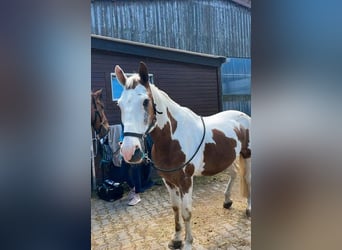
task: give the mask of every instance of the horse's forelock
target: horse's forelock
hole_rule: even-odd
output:
[[[128,78],[127,79],[125,87],[127,89],[135,89],[135,88],[140,82],[140,78],[138,74],[135,74],[133,75]]]

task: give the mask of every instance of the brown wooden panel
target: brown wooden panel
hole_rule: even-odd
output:
[[[154,74],[154,81],[155,85],[164,91],[174,100],[181,105],[189,108],[200,115],[210,115],[218,112],[220,99],[219,90],[218,69],[214,67],[156,59],[152,58],[133,56],[120,53],[107,52],[92,49],[91,74],[91,87],[93,91],[102,88],[106,115],[110,124],[117,124],[121,122],[121,115],[120,110],[116,104],[111,98],[111,90],[110,73],[114,71],[115,64],[119,64],[126,73],[138,72],[138,66],[140,61],[144,61],[147,65],[150,73]],[[96,162],[96,175],[99,181],[101,178],[98,160]]]
[[[219,94],[217,72],[217,68],[213,67],[207,66],[163,60],[145,57],[139,57],[118,53],[107,52],[92,49],[92,61],[91,65],[92,75],[92,89],[97,88],[103,88],[104,92],[103,97],[105,101],[106,114],[110,124],[115,124],[120,123],[120,111],[115,102],[111,101],[111,92],[110,73],[114,71],[115,64],[119,64],[126,73],[138,72],[138,66],[140,61],[144,61],[147,65],[150,73],[154,74],[154,84],[164,91],[174,100],[181,105],[189,108],[200,115],[209,115],[219,112]]]

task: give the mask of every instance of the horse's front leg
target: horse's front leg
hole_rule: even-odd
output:
[[[173,185],[168,184],[167,181],[164,180],[165,185],[167,188],[169,192],[171,201],[172,208],[174,213],[175,223],[175,233],[173,238],[167,246],[171,249],[181,249],[183,245],[182,243],[181,234],[181,220],[180,222],[181,214],[181,201],[179,188]]]
[[[191,227],[192,207],[192,196],[193,184],[193,180],[191,177],[191,184],[188,190],[184,189],[182,191],[182,216],[184,221],[185,227],[185,244],[184,249],[186,250],[190,250],[192,247],[193,240]]]

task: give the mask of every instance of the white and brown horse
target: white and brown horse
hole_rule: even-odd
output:
[[[185,249],[191,249],[193,240],[191,229],[193,175],[214,175],[228,168],[231,176],[225,194],[224,207],[229,208],[232,204],[230,194],[236,175],[235,160],[240,158],[240,167],[243,174],[241,178],[247,199],[248,205],[246,212],[249,216],[251,209],[250,187],[251,175],[250,124],[251,120],[249,116],[239,111],[226,111],[207,117],[200,117],[189,109],[176,103],[166,94],[148,81],[148,71],[146,65],[141,61],[139,68],[139,73],[127,78],[122,69],[117,64],[115,71],[117,78],[124,88],[123,92],[118,102],[121,112],[121,118],[124,125],[124,137],[121,147],[121,153],[127,163],[140,163],[146,156],[143,143],[146,134],[150,134],[154,142],[152,150],[152,159],[169,192],[175,219],[175,234],[169,245],[171,249],[179,248],[183,245],[181,237],[181,216],[185,225]]]

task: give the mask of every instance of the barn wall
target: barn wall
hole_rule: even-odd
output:
[[[91,2],[91,33],[99,35],[162,46],[203,53],[231,57],[239,57],[250,58],[251,43],[251,13],[250,9],[227,0],[190,0],[186,1],[182,0],[163,0],[149,1],[145,0],[135,1],[120,0],[104,1],[95,0]]]
[[[92,61],[91,65],[92,79],[92,91],[96,90],[100,88],[104,88],[103,98],[105,102],[105,111],[110,124],[115,124],[120,123],[120,110],[115,103],[111,99],[111,86],[110,73],[114,71],[115,64],[119,64],[125,72],[129,73],[133,72],[137,72],[140,61],[144,61],[147,65],[150,73],[154,74],[154,84],[163,90],[175,101],[181,105],[189,108],[200,115],[210,115],[216,113],[220,110],[219,85],[219,75],[218,68],[214,67],[191,64],[157,59],[146,57],[133,56],[119,53],[92,49]]]
[[[233,109],[242,111],[251,116],[251,59],[233,58],[228,58],[221,68],[222,92],[222,98],[223,110],[229,110]]]

